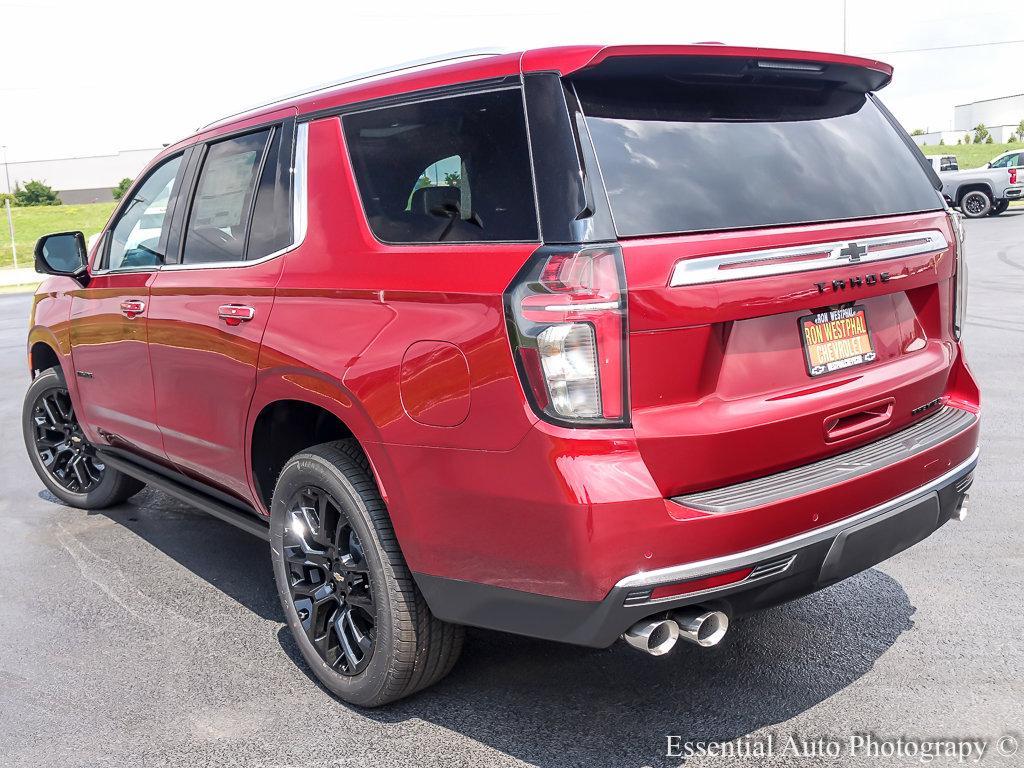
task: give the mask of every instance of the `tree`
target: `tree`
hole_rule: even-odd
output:
[[[966,144],[971,144],[971,135],[968,133],[964,135],[963,143]]]
[[[1008,143],[1015,143],[1019,141],[1018,135],[1014,133],[1010,133],[1012,134],[1008,137]]]
[[[451,186],[458,186],[461,180],[461,175],[457,172],[449,172],[445,173],[444,180],[446,185]]]
[[[983,123],[979,123],[974,130],[974,143],[985,143],[987,138],[990,137],[989,131]]]
[[[131,185],[133,180],[129,177],[125,177],[120,181],[116,187],[112,189],[112,193],[114,200],[121,200],[124,195],[128,190]]]
[[[995,143],[991,134],[990,134],[986,136],[984,143],[989,144]]]
[[[13,196],[16,206],[45,206],[60,205],[61,201],[54,190],[41,181],[31,180],[22,187],[20,183],[15,185]]]
[[[918,128],[912,130],[911,135],[914,136],[925,135],[926,131],[922,129]]]
[[[945,146],[945,144],[944,139],[940,137],[940,139],[938,143],[939,146]]]
[[[1018,140],[1024,140],[1024,119],[1022,119],[1018,125],[1017,132]]]

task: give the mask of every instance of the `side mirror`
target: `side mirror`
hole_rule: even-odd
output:
[[[86,240],[81,231],[47,234],[38,240],[35,247],[35,270],[42,274],[71,277],[84,286],[88,283]]]

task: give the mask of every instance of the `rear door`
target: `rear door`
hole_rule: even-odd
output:
[[[152,373],[147,349],[150,309],[150,287],[165,260],[173,210],[189,152],[165,159],[128,192],[99,244],[88,285],[72,292],[70,335],[83,419],[92,441],[132,450],[159,460],[164,457],[162,439],[156,424]]]
[[[150,303],[150,346],[157,417],[167,456],[178,468],[244,498],[250,497],[245,468],[245,425],[255,384],[258,355],[282,267],[281,253],[292,244],[291,167],[294,121],[290,119],[214,140],[200,147],[189,202],[182,210],[180,242],[172,245],[175,263],[166,266],[152,283]]]
[[[789,68],[729,61],[730,71],[716,71],[714,62],[660,60],[619,67],[610,78],[588,70],[574,82],[597,154],[625,263],[629,297],[631,410],[633,425],[645,460],[666,496],[764,475],[846,450],[909,424],[946,391],[953,354],[950,313],[954,237],[924,160],[852,71],[831,80],[828,64],[794,64]]]

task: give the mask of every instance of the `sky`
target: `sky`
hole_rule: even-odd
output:
[[[704,41],[840,52],[845,50],[895,65],[895,80],[880,95],[908,129],[951,129],[954,104],[1024,92],[1024,28],[1012,4],[935,0],[910,4],[896,0],[723,0],[718,3],[621,1],[502,0],[335,2],[187,0],[161,4],[144,0],[0,0],[0,141],[10,161],[102,154],[124,149],[152,148],[176,141],[217,118],[285,94],[354,74],[447,52],[483,48],[508,50],[576,43],[680,43]]]

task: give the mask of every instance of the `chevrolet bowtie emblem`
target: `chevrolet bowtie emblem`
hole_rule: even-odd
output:
[[[867,251],[867,246],[858,245],[856,242],[849,242],[846,247],[839,251],[839,255],[848,259],[852,264],[860,261],[862,257],[866,255]]]

